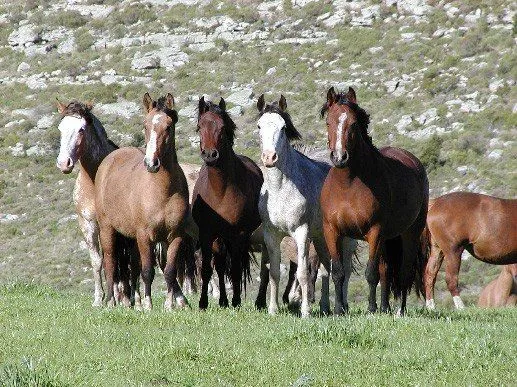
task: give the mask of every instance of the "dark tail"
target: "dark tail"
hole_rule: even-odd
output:
[[[401,275],[401,271],[403,262],[403,257],[402,238],[399,236],[392,239],[386,240],[385,244],[386,256],[385,262],[386,262],[388,288],[391,289],[395,299],[399,298],[406,285],[403,283],[403,279]]]
[[[426,223],[420,237],[420,248],[417,255],[416,268],[416,273],[414,282],[414,286],[416,293],[418,297],[424,297],[425,293],[424,284],[424,278],[426,266],[430,255],[431,247],[431,235]]]

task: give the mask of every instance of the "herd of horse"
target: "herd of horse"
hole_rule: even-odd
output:
[[[241,305],[241,293],[249,279],[254,249],[261,252],[259,292],[255,304],[259,309],[267,306],[266,287],[270,287],[268,313],[277,314],[281,256],[287,251],[290,261],[289,288],[294,281],[300,291],[300,312],[302,317],[309,317],[318,267],[322,278],[320,312],[330,314],[329,279],[331,275],[335,290],[334,315],[348,311],[348,283],[353,270],[357,240],[368,241],[369,249],[366,277],[369,287],[369,312],[377,311],[376,290],[380,283],[381,312],[390,312],[390,295],[400,299],[400,314],[405,313],[407,295],[412,288],[420,295],[425,295],[427,308],[435,308],[433,292],[438,271],[445,257],[447,285],[457,308],[463,307],[458,288],[458,275],[463,249],[486,263],[505,265],[501,276],[488,286],[480,305],[512,305],[517,303],[517,202],[469,192],[456,192],[429,200],[429,184],[425,169],[417,157],[406,150],[393,147],[377,148],[368,133],[369,115],[358,105],[355,91],[337,92],[331,86],[321,109],[321,117],[326,117],[328,149],[319,149],[292,143],[302,138],[291,119],[284,96],[272,103],[266,103],[263,94],[257,101],[261,167],[248,157],[236,154],[233,148],[236,126],[227,111],[224,98],[218,104],[199,98],[197,123],[202,167],[178,162],[175,143],[175,125],[179,119],[171,93],[154,101],[147,92],[143,97],[145,148],[118,147],[109,139],[103,126],[92,112],[92,105],[75,101],[65,104],[58,101],[60,144],[57,166],[64,173],[70,173],[76,164],[80,164],[73,195],[80,227],[89,250],[94,276],[94,306],[121,304],[146,309],[152,309],[151,287],[157,264],[162,269],[167,287],[165,309],[189,306],[184,293],[197,289],[196,278],[200,278],[201,292],[198,308],[206,309],[214,268],[219,278],[219,306],[228,307],[225,278],[232,284],[232,307]],[[106,296],[102,284],[102,268],[106,279]],[[282,298],[287,303],[289,293],[287,288]],[[143,284],[143,299],[140,295],[140,277]]]

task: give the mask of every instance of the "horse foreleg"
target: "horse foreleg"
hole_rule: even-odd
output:
[[[99,227],[96,220],[88,220],[83,218],[80,213],[78,218],[81,231],[82,231],[85,242],[89,251],[90,259],[93,273],[94,283],[94,300],[91,306],[98,307],[102,306],[104,295],[101,273],[103,262],[99,241]]]
[[[165,310],[171,310],[174,301],[178,307],[182,308],[188,306],[188,302],[184,296],[177,279],[178,275],[177,261],[183,258],[178,256],[185,250],[182,245],[184,241],[182,237],[178,236],[172,240],[167,249],[167,259],[164,274],[165,280],[167,284],[167,294],[164,306]]]
[[[199,308],[203,310],[208,307],[208,286],[213,273],[212,264],[212,252],[211,245],[213,241],[206,237],[204,237],[201,233],[200,238],[202,263],[201,264],[201,294],[199,304]]]
[[[454,305],[457,310],[461,310],[465,307],[460,295],[458,287],[458,280],[459,272],[461,264],[461,255],[463,251],[462,247],[454,249],[448,249],[444,252],[446,263],[446,283],[449,290],[453,298]]]
[[[438,272],[442,264],[444,256],[437,244],[431,243],[431,247],[428,261],[426,265],[424,277],[424,286],[425,290],[426,306],[429,310],[435,310],[434,289]]]
[[[342,259],[343,271],[344,276],[342,286],[342,290],[343,310],[347,313],[349,309],[348,304],[348,288],[349,282],[352,272],[352,262],[357,246],[357,242],[353,239],[346,237],[342,237],[341,244],[341,255]]]
[[[137,247],[134,243],[131,249],[131,256],[130,260],[131,264],[130,274],[131,288],[131,302],[136,310],[141,310],[142,308],[140,293],[140,285],[141,263],[140,258]]]
[[[143,301],[142,306],[144,310],[151,310],[152,308],[151,287],[154,277],[155,272],[154,265],[153,253],[152,249],[151,242],[145,232],[141,232],[137,234],[137,242],[140,255],[141,265],[141,276],[144,287],[144,297]]]
[[[185,239],[185,243],[184,247],[185,251],[185,281],[183,286],[183,290],[185,294],[192,294],[197,293],[196,276],[196,266],[194,254],[194,244],[192,239],[189,235]]]
[[[227,262],[226,261],[226,251],[214,253],[214,257],[215,269],[217,273],[219,284],[218,283],[219,291],[219,306],[225,308],[229,306],[228,298],[227,296],[225,279]]]
[[[244,244],[240,242],[235,245],[230,245],[231,263],[231,273],[233,294],[232,299],[232,306],[236,307],[240,306],[241,302],[241,292],[243,276],[244,264],[245,260],[248,259],[248,254]]]
[[[309,317],[310,313],[310,308],[308,296],[308,253],[310,241],[308,238],[308,226],[304,225],[296,229],[293,236],[296,242],[297,248],[298,263],[297,270],[297,278],[300,285],[302,294],[301,311],[301,318]]]
[[[267,249],[265,243],[261,243],[261,256],[260,277],[260,281],[259,288],[256,300],[255,305],[257,309],[264,309],[266,306],[266,297],[267,287],[269,279],[269,270],[267,267],[269,260]]]
[[[273,315],[277,313],[279,308],[278,305],[278,291],[280,276],[280,245],[282,237],[264,227],[264,241],[268,250],[269,262],[269,274],[270,296],[270,301],[268,311],[268,313]]]
[[[103,253],[103,262],[106,279],[107,293],[107,306],[112,308],[115,304],[114,291],[114,281],[116,266],[117,265],[116,258],[114,255],[115,239],[115,230],[111,226],[107,225],[106,227],[100,229],[100,233],[99,235]]]
[[[328,259],[330,266],[335,289],[335,298],[334,313],[337,315],[344,314],[345,308],[343,297],[343,285],[345,277],[340,248],[339,237],[338,230],[330,223],[324,220],[323,225],[323,229],[326,245],[326,249],[323,248],[318,240],[315,240],[315,246],[317,249],[318,254],[324,263]]]

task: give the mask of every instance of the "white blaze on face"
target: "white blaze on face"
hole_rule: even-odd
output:
[[[276,151],[278,143],[281,136],[281,131],[285,124],[284,120],[279,114],[275,113],[264,113],[258,121],[260,140],[261,138],[261,151]]]
[[[347,118],[347,114],[348,113],[344,112],[339,116],[338,122],[336,142],[335,151],[337,155],[341,156],[343,153],[342,142],[343,134],[343,130],[344,124]]]
[[[87,124],[84,118],[72,116],[65,116],[61,121],[58,127],[61,134],[60,139],[60,149],[57,162],[61,164],[65,164],[68,162],[68,158],[72,158],[75,163],[77,161],[75,152],[80,130],[85,129]]]
[[[165,114],[156,114],[151,121],[152,125],[148,142],[146,146],[146,153],[145,158],[148,160],[152,160],[155,156],[157,149],[157,133],[155,129],[157,125],[161,123],[162,119],[166,118]]]

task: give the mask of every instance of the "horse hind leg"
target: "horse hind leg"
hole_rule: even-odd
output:
[[[137,234],[137,241],[141,264],[141,276],[144,287],[144,298],[142,304],[143,310],[151,310],[152,308],[151,288],[155,273],[154,262],[154,256],[152,250],[151,242],[147,236],[145,232],[142,231]]]
[[[296,303],[295,297],[294,293],[296,292],[296,278],[297,264],[289,259],[289,263],[288,280],[282,298],[283,303],[286,304]]]
[[[425,291],[426,305],[427,309],[431,310],[435,310],[434,289],[438,273],[443,261],[444,256],[440,249],[437,245],[433,243],[430,249],[429,258],[426,265],[424,277],[424,287]]]
[[[112,308],[115,304],[114,290],[115,278],[115,273],[117,264],[116,260],[116,256],[114,255],[115,241],[115,230],[110,226],[108,225],[100,229],[99,235],[103,253],[103,262],[106,279],[107,295],[107,306]]]
[[[266,296],[268,283],[269,279],[269,270],[267,266],[269,259],[266,246],[263,242],[261,245],[261,253],[260,276],[260,282],[257,297],[255,303],[255,307],[260,310],[261,309],[265,309],[267,304]]]
[[[229,303],[226,290],[226,285],[225,280],[227,264],[226,259],[226,254],[214,253],[214,258],[215,270],[216,270],[219,282],[219,306],[225,308],[229,306]]]
[[[313,243],[316,253],[308,258],[311,260],[311,267],[316,266],[316,271],[320,265],[323,266],[321,277],[322,281],[321,288],[321,294],[319,306],[321,315],[330,315],[329,286],[329,275],[331,272],[331,262],[329,254],[325,241],[321,238],[314,238]],[[312,276],[311,281],[315,281],[317,279]],[[343,309],[338,306],[337,311],[341,311]],[[336,285],[336,293],[338,290],[339,285]],[[336,299],[340,298],[336,294]],[[339,301],[335,302],[337,306]],[[315,288],[315,284],[311,285]]]
[[[451,294],[453,298],[454,305],[457,310],[461,310],[465,308],[464,304],[460,296],[460,292],[458,286],[458,280],[461,263],[461,255],[463,251],[463,247],[459,247],[451,249],[447,249],[444,253],[446,264],[446,282],[448,289]]]

